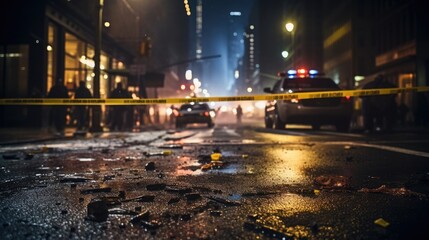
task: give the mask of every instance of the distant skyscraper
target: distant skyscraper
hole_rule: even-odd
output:
[[[202,47],[202,40],[203,20],[203,9],[202,0],[198,0],[197,2],[196,11],[196,58],[199,59],[202,57],[203,48]]]
[[[196,61],[190,62],[189,67],[192,71],[194,78],[197,78],[201,81],[203,89],[207,89],[212,95],[226,95],[230,94],[235,80],[234,75],[238,65],[238,61],[244,54],[243,32],[248,20],[248,12],[253,0],[249,0],[245,2],[238,0],[196,0],[192,1],[192,14],[191,14],[189,43],[191,56],[195,56]]]
[[[229,13],[228,42],[228,61],[227,86],[227,90],[230,91],[236,80],[240,75],[238,63],[240,58],[244,55],[243,30],[244,32],[243,26],[243,22],[242,15],[240,11],[233,11]]]

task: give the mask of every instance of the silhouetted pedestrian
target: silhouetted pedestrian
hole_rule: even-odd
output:
[[[173,105],[170,106],[171,111],[169,115],[169,123],[172,127],[173,126],[175,125],[176,117],[179,113],[178,109]]]
[[[57,136],[58,135],[64,135],[65,126],[66,124],[67,106],[53,106],[51,107],[50,116],[50,123],[54,122],[53,123],[55,127]],[[62,79],[57,79],[56,83],[55,84],[50,90],[48,94],[48,98],[68,98],[68,91],[66,87],[65,87]]]
[[[127,110],[126,106],[113,106],[112,105],[110,115],[111,113],[111,119],[110,130],[114,131],[117,130],[123,130],[124,123],[125,119],[125,114]],[[127,91],[123,90],[122,83],[117,83],[116,88],[111,92],[110,97],[111,98],[127,98],[129,97]]]
[[[88,111],[89,111],[88,106],[80,105],[74,107],[76,120],[77,120],[77,131],[81,131],[85,129],[88,124],[87,125],[87,121]],[[92,98],[92,95],[90,91],[86,86],[84,81],[80,81],[79,83],[79,87],[76,89],[75,94],[75,99],[90,98]]]
[[[364,126],[366,131],[371,132],[375,130],[379,130],[383,129],[387,131],[391,131],[393,127],[396,117],[396,108],[395,95],[381,95],[379,96],[366,96],[362,98],[362,107],[364,119]],[[388,82],[383,75],[378,75],[374,80],[364,85],[362,89],[394,88],[395,87],[392,83]]]
[[[243,111],[241,106],[239,104],[236,109],[236,114],[237,124],[241,124],[242,120]]]

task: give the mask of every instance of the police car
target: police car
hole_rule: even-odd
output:
[[[306,99],[276,100],[266,102],[265,113],[265,128],[285,129],[286,124],[300,124],[311,125],[313,130],[318,130],[323,125],[334,125],[338,131],[345,132],[349,130],[353,107],[353,103],[351,97],[345,97],[322,98]],[[341,90],[339,86],[331,79],[320,75],[317,70],[296,69],[298,70],[290,70],[286,73],[278,74],[281,78],[276,82],[272,88],[264,88],[264,92],[272,94],[281,94],[307,92],[330,91]]]
[[[184,128],[188,124],[196,123],[201,124],[206,124],[210,128],[214,126],[214,124],[212,118],[211,110],[208,104],[204,103],[192,103],[188,104],[184,104],[179,108],[178,115],[176,118],[176,128]]]

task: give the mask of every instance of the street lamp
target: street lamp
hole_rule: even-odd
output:
[[[295,47],[294,44],[294,31],[295,27],[293,23],[289,22],[285,24],[285,27],[288,32],[291,33],[291,46],[290,48],[292,56],[291,54],[292,67],[293,66],[294,68],[294,51],[291,50]]]
[[[288,51],[284,50],[286,51],[282,51],[282,53],[281,53],[283,58],[286,59],[289,55]]]
[[[292,32],[294,29],[294,24],[289,22],[287,23],[286,23],[285,27],[288,32]]]
[[[100,98],[100,57],[101,53],[102,35],[102,19],[104,0],[99,0],[98,5],[96,36],[94,60],[94,83],[93,92],[94,98]],[[91,132],[102,132],[101,121],[101,106],[94,106],[92,109],[92,113]]]

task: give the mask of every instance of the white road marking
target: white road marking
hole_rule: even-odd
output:
[[[411,155],[429,158],[429,153],[425,152],[417,151],[403,148],[390,146],[373,144],[354,142],[321,142],[321,144],[332,145],[344,145],[357,146],[373,148],[389,151],[401,153]]]

